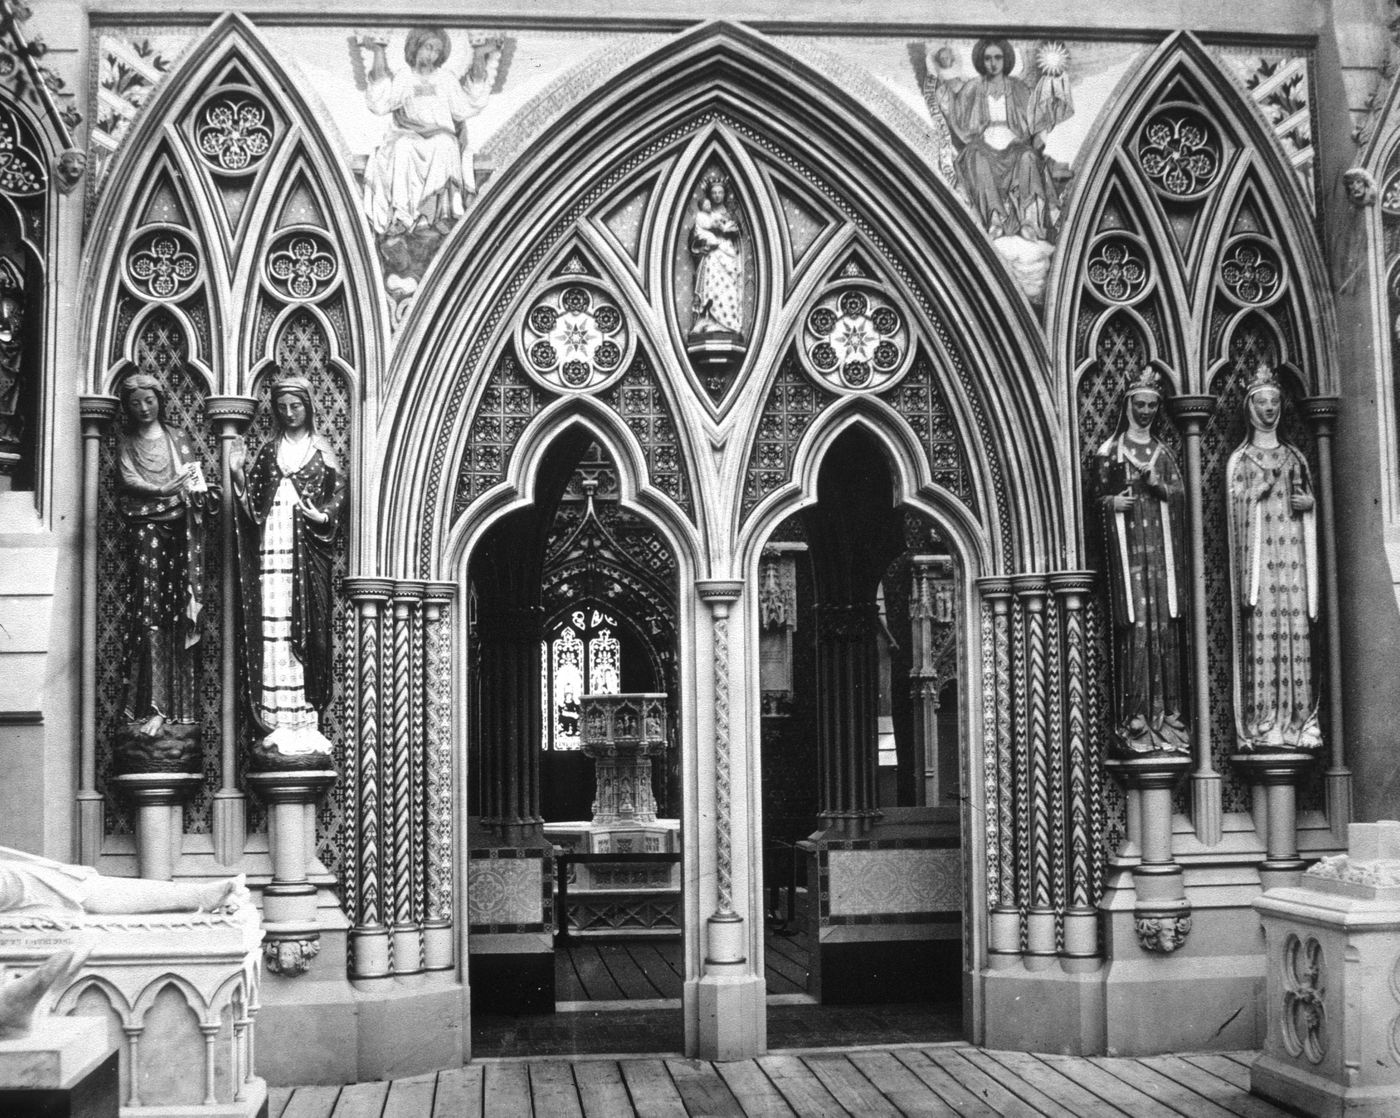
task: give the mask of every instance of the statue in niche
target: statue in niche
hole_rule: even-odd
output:
[[[1271,367],[1261,363],[1245,394],[1244,408],[1249,430],[1244,442],[1231,454],[1226,467],[1232,612],[1235,656],[1234,699],[1237,747],[1243,751],[1314,750],[1323,745],[1318,716],[1318,695],[1313,668],[1312,629],[1318,617],[1319,585],[1314,491],[1306,459],[1297,448],[1279,439],[1277,430],[1283,409],[1283,393]]]
[[[1127,385],[1120,431],[1103,443],[1093,457],[1093,472],[1105,543],[1105,563],[1109,572],[1114,633],[1115,701],[1115,739],[1125,753],[1188,752],[1191,744],[1182,713],[1185,708],[1182,631],[1185,609],[1183,509],[1184,483],[1174,455],[1152,432],[1162,398],[1160,376],[1149,367]]]
[[[743,339],[744,262],[743,230],[730,206],[729,185],[720,172],[709,172],[702,180],[701,191],[689,237],[689,249],[696,262],[692,308],[694,319],[689,333],[692,340],[708,334],[728,334],[741,343]]]
[[[117,506],[128,529],[126,680],[123,727],[117,738],[117,766],[127,772],[180,771],[198,767],[200,760],[200,706],[197,681],[204,588],[206,518],[217,514],[220,492],[206,481],[196,443],[189,433],[166,424],[166,388],[152,375],[137,373],[125,377],[118,390],[124,424],[117,445]]]
[[[252,901],[243,875],[198,882],[185,882],[104,876],[89,866],[66,864],[0,845],[0,915],[16,914],[46,919],[68,919],[83,915],[129,915],[188,912],[233,912],[248,906]]]
[[[482,112],[496,84],[504,41],[497,37],[473,36],[473,57],[463,73],[446,67],[453,46],[447,31],[438,25],[410,29],[403,49],[407,68],[392,73],[387,62],[388,40],[381,35],[355,38],[351,59],[371,113],[392,118],[392,124],[368,159],[364,179],[364,204],[387,270],[386,285],[396,299],[409,298],[442,240],[465,211],[467,198],[477,191],[466,121]],[[361,50],[371,54],[370,72],[364,77]]]
[[[253,748],[256,761],[265,768],[323,768],[330,764],[331,743],[319,731],[319,713],[330,701],[332,690],[332,567],[336,534],[347,507],[347,474],[327,440],[316,433],[310,381],[299,375],[282,375],[274,369],[271,394],[274,433],[248,465],[241,445],[234,450],[231,465],[238,514],[240,600],[244,637],[243,672],[257,738]]]
[[[0,259],[0,482],[16,473],[22,462],[24,426],[20,411],[24,380],[22,335],[25,309],[25,294],[22,273],[10,259]]]

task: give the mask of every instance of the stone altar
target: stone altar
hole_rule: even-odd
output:
[[[1322,1118],[1342,1115],[1378,1118],[1400,1111],[1400,821],[1349,825],[1349,853],[1325,858],[1304,873],[1298,886],[1272,889],[1253,902],[1263,922],[1267,944],[1267,1035],[1262,1053],[1251,1069],[1251,1092]]]

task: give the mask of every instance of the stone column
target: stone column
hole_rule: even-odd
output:
[[[989,889],[991,905],[987,964],[993,969],[1007,969],[1020,959],[1021,930],[1015,849],[1014,759],[1012,733],[1011,630],[1011,582],[998,577],[979,580],[983,606],[983,710],[984,764],[988,770],[988,851],[989,879],[995,873],[995,887]]]
[[[876,749],[879,705],[878,614],[875,602],[820,604],[815,607],[816,629],[817,719],[821,795],[819,813],[829,837],[851,838],[865,834],[881,814],[876,805]]]
[[[421,766],[424,740],[422,689],[421,609],[426,589],[424,583],[401,581],[396,584],[393,597],[393,691],[392,720],[385,719],[388,739],[386,785],[392,789],[385,818],[391,818],[392,872],[395,884],[392,934],[395,975],[418,973],[422,968],[421,903],[422,869],[419,859],[420,834],[417,822],[422,816],[425,775]]]
[[[270,972],[291,978],[304,974],[319,951],[320,935],[317,917],[317,890],[307,875],[308,805],[314,805],[337,778],[333,771],[310,770],[251,773],[246,779],[269,806],[269,837],[274,877],[263,893],[264,962]]]
[[[493,829],[502,844],[525,847],[542,843],[539,777],[541,732],[540,668],[543,610],[537,605],[495,609],[483,601],[476,628],[480,645],[481,767],[484,824]]]
[[[1134,915],[1138,942],[1145,951],[1169,953],[1184,943],[1191,929],[1190,903],[1185,894],[1182,870],[1172,854],[1172,790],[1191,766],[1190,759],[1175,753],[1149,753],[1107,761],[1105,766],[1125,785],[1130,797],[1138,799],[1138,824],[1141,858],[1132,871],[1135,894]]]
[[[1026,926],[1026,964],[1034,969],[1044,967],[1056,954],[1056,917],[1052,893],[1052,799],[1050,754],[1060,743],[1052,741],[1049,723],[1049,696],[1047,684],[1046,613],[1046,581],[1044,575],[1014,576],[1010,583],[1023,616],[1024,642],[1023,671],[1016,690],[1024,696],[1022,726],[1026,749],[1026,776],[1017,783],[1026,795],[1018,809],[1027,826],[1028,844],[1021,856],[1029,871],[1023,896],[1027,903]]]
[[[237,709],[241,699],[237,668],[237,575],[235,522],[237,514],[232,484],[231,456],[235,440],[252,418],[257,401],[251,396],[210,396],[205,401],[205,419],[216,426],[220,442],[220,469],[223,498],[220,513],[222,572],[221,595],[221,631],[223,638],[221,653],[221,781],[213,799],[213,837],[216,860],[226,865],[236,865],[242,857],[246,834],[246,805],[244,795],[237,786]]]
[[[751,1058],[767,1047],[763,974],[754,974],[748,958],[747,897],[735,898],[733,794],[736,781],[731,750],[731,673],[729,631],[730,610],[743,589],[742,581],[713,579],[696,582],[698,597],[710,608],[713,668],[712,682],[714,803],[715,907],[707,919],[703,971],[698,987],[698,1028],[697,1053],[701,1058],[727,1060]],[[738,776],[739,787],[746,786],[741,772]]]
[[[1329,734],[1331,738],[1330,761],[1325,776],[1327,818],[1334,837],[1339,843],[1345,839],[1352,814],[1352,775],[1345,761],[1342,690],[1342,668],[1340,643],[1333,471],[1332,466],[1332,439],[1340,405],[1340,397],[1318,396],[1300,400],[1304,413],[1312,423],[1317,443],[1319,474],[1316,485],[1323,556],[1323,602],[1326,613]]]
[[[1265,804],[1266,859],[1259,868],[1261,883],[1265,890],[1296,885],[1306,864],[1298,855],[1296,824],[1296,787],[1316,758],[1312,753],[1289,751],[1274,753],[1232,754],[1231,761],[1258,794],[1263,789]]]
[[[1205,845],[1213,846],[1221,842],[1223,821],[1222,778],[1213,765],[1210,729],[1209,681],[1204,528],[1204,503],[1202,481],[1202,434],[1204,426],[1216,404],[1215,398],[1207,395],[1185,395],[1171,398],[1168,404],[1183,433],[1191,584],[1190,613],[1192,692],[1194,700],[1193,735],[1196,763],[1192,776],[1192,814],[1197,838]]]
[[[138,877],[171,881],[181,851],[183,802],[202,782],[203,777],[197,773],[126,773],[113,778],[113,783],[132,798],[137,810]]]
[[[428,970],[448,970],[453,966],[454,767],[453,762],[454,737],[452,716],[454,697],[452,638],[449,612],[457,587],[449,582],[424,583],[424,601],[421,617],[424,631],[423,696],[425,719],[425,808],[423,817],[424,897],[423,917],[424,967]]]
[[[80,864],[95,865],[100,856],[104,827],[104,799],[96,789],[97,755],[97,616],[99,481],[101,441],[111,420],[118,414],[119,402],[116,397],[103,395],[82,395],[80,399],[83,445],[83,544],[81,700],[79,787],[77,795],[77,853]]]
[[[390,974],[390,936],[384,902],[384,812],[382,719],[385,679],[382,657],[381,612],[392,597],[393,583],[383,578],[350,577],[342,582],[353,612],[353,690],[358,701],[352,706],[347,701],[347,752],[354,755],[347,765],[347,776],[354,775],[348,798],[356,807],[350,816],[355,832],[347,837],[347,845],[353,846],[353,880],[347,888],[352,926],[350,933],[352,979],[384,978]]]
[[[1092,893],[1093,827],[1090,808],[1091,782],[1088,730],[1087,662],[1088,652],[1084,608],[1093,584],[1093,571],[1070,571],[1050,575],[1050,587],[1060,600],[1064,615],[1065,736],[1066,774],[1060,800],[1067,815],[1068,840],[1062,853],[1068,894],[1063,924],[1063,945],[1060,951],[1062,966],[1069,970],[1091,969],[1098,952],[1098,918]]]
[[[940,707],[939,691],[944,679],[939,668],[953,631],[952,576],[951,560],[943,556],[913,556],[910,614],[912,643],[912,665],[910,673],[910,700],[913,717],[913,736],[918,750],[922,771],[916,785],[918,804],[931,807],[945,806],[945,790],[940,786],[939,765],[940,747],[937,718]]]

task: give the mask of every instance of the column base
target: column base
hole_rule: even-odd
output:
[[[697,1010],[696,1057],[707,1060],[729,1061],[754,1058],[766,1051],[766,992],[764,979],[759,975],[715,976],[707,974],[685,992],[694,997]]]

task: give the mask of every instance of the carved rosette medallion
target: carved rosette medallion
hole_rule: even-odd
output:
[[[334,248],[326,238],[317,231],[299,230],[280,237],[272,243],[266,257],[266,273],[270,284],[281,297],[300,302],[313,301],[322,297],[339,281],[341,270]]]
[[[132,246],[127,259],[127,277],[140,294],[161,301],[180,299],[195,286],[200,274],[200,263],[194,243],[183,232],[168,228],[162,228],[139,236]]]
[[[907,369],[912,351],[906,317],[881,293],[870,287],[844,286],[827,292],[804,317],[801,349],[808,372],[832,388],[845,391],[877,391],[884,388]]]
[[[217,92],[207,100],[196,115],[194,130],[197,151],[213,171],[225,174],[242,174],[256,169],[272,149],[274,138],[272,117],[268,110],[251,92],[239,90]]]
[[[1324,1000],[1326,972],[1321,944],[1310,936],[1305,942],[1291,934],[1284,941],[1282,959],[1284,986],[1282,1024],[1282,1038],[1287,1051],[1296,1058],[1301,1056],[1314,1064],[1321,1063],[1327,1052],[1326,1013]]]
[[[1143,950],[1156,953],[1170,954],[1185,943],[1192,928],[1192,918],[1189,912],[1177,913],[1139,914],[1135,916],[1135,929],[1139,944]]]
[[[1234,300],[1245,306],[1262,306],[1274,301],[1284,288],[1284,271],[1272,246],[1253,238],[1243,238],[1227,248],[1220,266],[1219,278],[1224,289]]]
[[[548,387],[570,391],[594,391],[613,381],[629,365],[634,344],[629,326],[615,299],[597,285],[572,280],[547,290],[536,299],[518,324],[519,353],[525,366]]]
[[[1093,250],[1086,270],[1086,277],[1095,294],[1107,302],[1120,305],[1134,304],[1151,288],[1152,280],[1150,258],[1135,238],[1117,232],[1100,238]]]
[[[1221,141],[1215,128],[1195,108],[1179,105],[1165,105],[1148,120],[1138,138],[1137,151],[1140,168],[1154,188],[1170,198],[1181,200],[1195,199],[1205,194],[1217,182],[1223,162]]]

